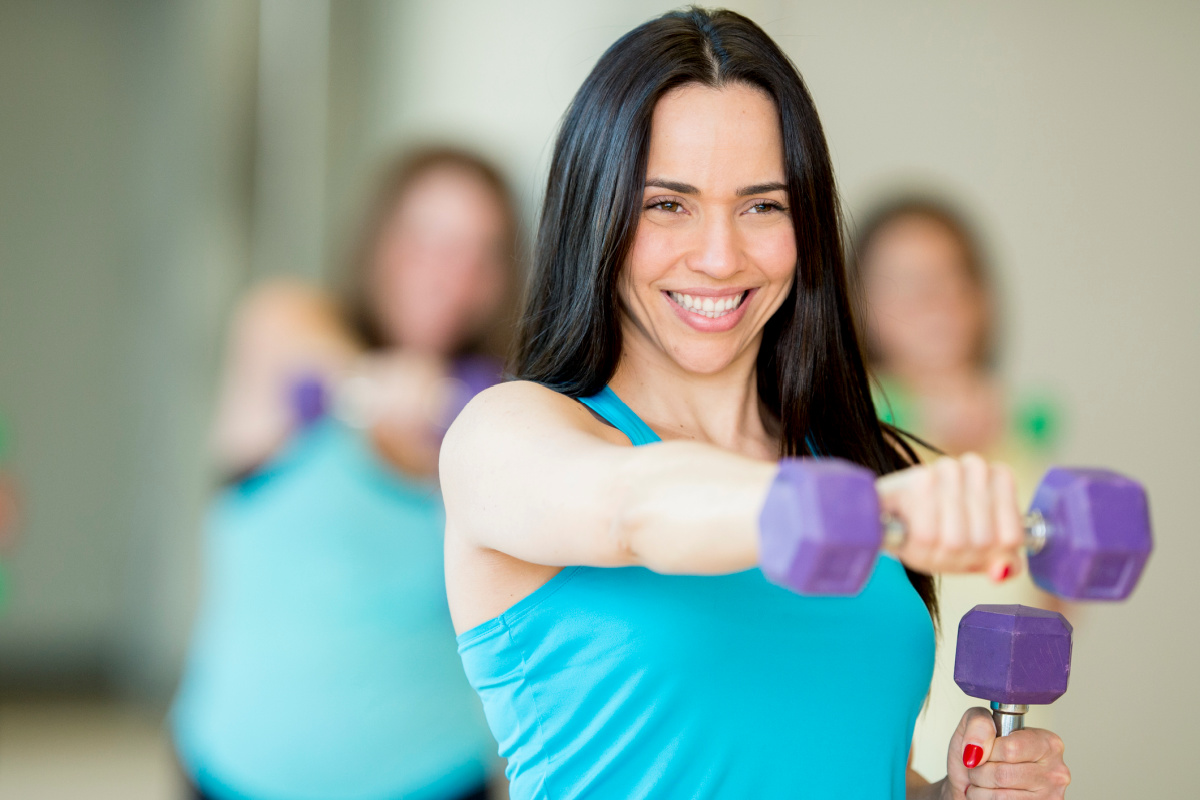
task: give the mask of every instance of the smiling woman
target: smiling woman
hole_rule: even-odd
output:
[[[949,777],[932,787],[907,768],[912,732],[932,673],[936,605],[930,573],[988,570],[1003,575],[1015,567],[1022,534],[1009,470],[972,456],[913,467],[911,450],[875,416],[848,302],[834,177],[817,113],[796,69],[759,27],[734,12],[694,9],[666,14],[628,33],[604,54],[574,99],[556,143],[513,372],[518,380],[485,391],[457,418],[440,453],[446,512],[447,589],[464,665],[506,759],[513,800],[578,797],[629,798],[964,797],[968,786],[1034,789],[1059,797],[1067,775],[1057,737],[1047,731],[1022,731],[997,748],[989,712],[973,708],[949,737]],[[907,543],[877,562],[864,590],[853,598],[807,598],[772,560],[775,545],[796,549],[797,526],[771,523],[815,513],[798,485],[816,454],[849,460],[876,473],[879,505],[907,522]]]

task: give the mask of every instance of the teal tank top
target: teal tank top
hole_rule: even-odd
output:
[[[379,461],[371,444],[361,433],[328,418],[298,434],[276,460],[250,478],[225,490],[215,503],[206,530],[205,591],[184,675],[172,712],[173,735],[185,770],[206,794],[222,800],[444,800],[483,785],[496,750],[478,701],[462,672],[445,596],[443,557],[444,514],[436,485],[405,479]]]
[[[715,577],[661,575],[642,568],[569,567],[501,615],[458,636],[459,653],[505,759],[512,800],[753,798],[763,800],[904,798],[907,760],[914,726],[932,677],[935,642],[931,619],[898,560],[882,556],[865,590],[855,598],[803,598],[767,581],[758,569]],[[660,440],[609,388],[581,401],[625,434],[636,447]]]

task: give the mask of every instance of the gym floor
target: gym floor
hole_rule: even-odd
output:
[[[38,697],[34,698],[0,698],[0,798],[38,800],[176,800],[184,797],[163,724],[163,712],[102,698]]]

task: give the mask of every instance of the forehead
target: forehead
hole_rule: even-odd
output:
[[[777,110],[773,100],[762,89],[735,82],[719,88],[688,84],[668,92],[656,104],[652,118],[647,170],[649,175],[685,181],[705,190],[724,190],[732,182],[741,185],[784,180],[783,148]]]
[[[921,214],[903,215],[885,224],[874,236],[867,256],[869,261],[896,268],[901,267],[926,271],[966,271],[967,254],[958,236],[941,221]]]

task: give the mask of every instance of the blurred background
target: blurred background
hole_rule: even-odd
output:
[[[3,559],[6,595],[0,602],[0,798],[173,798],[181,792],[162,720],[180,671],[196,601],[201,518],[216,481],[206,451],[219,357],[233,301],[252,281],[283,274],[319,279],[341,260],[380,161],[404,145],[437,141],[466,145],[501,163],[514,181],[527,220],[534,220],[556,123],[595,60],[621,33],[674,4],[628,0],[596,2],[386,2],[378,0],[0,1],[0,408],[9,441],[0,465],[20,488],[20,542]],[[1054,719],[1075,775],[1072,795],[1097,799],[1177,796],[1200,739],[1186,709],[1200,659],[1200,581],[1188,573],[1200,560],[1191,504],[1200,421],[1200,260],[1194,238],[1200,213],[1200,92],[1200,6],[1183,2],[835,3],[765,0],[727,4],[759,22],[798,63],[823,117],[850,222],[888,194],[915,189],[952,197],[978,222],[1002,302],[1000,375],[1016,391],[1048,392],[1061,410],[1060,462],[1110,465],[1148,484],[1159,547],[1129,603],[1080,609],[1071,691],[1057,703]]]

